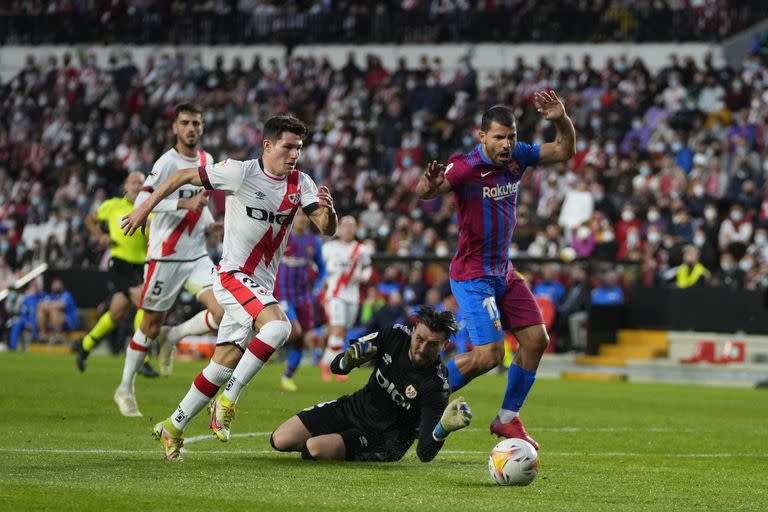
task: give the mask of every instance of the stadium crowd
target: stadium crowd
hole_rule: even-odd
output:
[[[358,236],[379,253],[418,258],[451,256],[457,243],[452,200],[417,201],[413,190],[427,160],[443,160],[476,144],[480,115],[490,104],[507,103],[516,108],[520,141],[551,141],[553,130],[536,112],[531,100],[534,91],[551,87],[562,97],[577,128],[577,154],[568,164],[530,171],[520,192],[513,258],[588,259],[632,264],[633,276],[646,286],[664,284],[682,287],[704,284],[752,289],[768,286],[768,194],[765,157],[768,71],[760,55],[747,56],[741,69],[734,69],[710,56],[699,66],[690,58],[670,54],[667,66],[654,74],[640,61],[617,56],[598,69],[587,57],[554,70],[547,61],[523,62],[487,77],[492,85],[481,89],[476,71],[467,57],[450,70],[439,58],[422,57],[419,67],[386,69],[374,54],[335,70],[325,59],[301,58],[264,62],[256,55],[248,65],[237,59],[228,67],[220,58],[213,69],[205,69],[198,58],[163,54],[136,64],[129,53],[117,53],[101,69],[87,53],[27,62],[22,71],[0,89],[0,287],[6,287],[16,274],[43,260],[53,267],[93,267],[106,264],[105,254],[83,228],[83,219],[108,197],[116,195],[128,169],[148,173],[156,157],[171,145],[169,126],[173,104],[195,100],[206,108],[203,146],[218,159],[257,157],[262,123],[272,114],[292,111],[314,128],[300,162],[319,184],[331,187],[340,215],[353,214],[360,220]],[[426,265],[427,288],[416,286],[418,275],[408,277],[408,266],[382,265],[376,277],[380,290],[401,292],[407,303],[420,304],[430,287],[438,289],[437,301],[449,295],[444,261]],[[623,295],[611,292],[627,278],[610,270],[591,282],[600,300],[623,301]],[[554,268],[555,279],[570,287],[580,269]],[[221,241],[212,236],[208,248],[215,261],[220,255]],[[533,266],[533,285],[549,272]],[[561,293],[552,299],[556,306],[566,299]],[[213,210],[224,207],[214,199]]]
[[[696,41],[721,40],[745,28],[768,13],[768,5],[748,0],[690,0],[686,1],[614,0],[560,0],[555,9],[548,3],[531,0],[380,0],[373,2],[342,0],[239,0],[177,1],[119,0],[100,2],[93,0],[13,0],[0,7],[0,42],[14,44],[34,44],[98,42],[143,44],[168,42],[201,44],[266,42],[288,44],[328,42],[444,42],[467,41]]]

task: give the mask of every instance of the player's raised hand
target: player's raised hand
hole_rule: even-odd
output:
[[[142,206],[147,203],[144,203],[136,208],[128,215],[124,216],[121,220],[121,227],[123,230],[124,234],[129,236],[134,234],[139,229],[141,229],[142,234],[146,234],[146,222],[150,212],[145,210]]]
[[[537,110],[544,118],[544,119],[551,120],[557,119],[565,115],[565,108],[563,103],[556,95],[553,90],[545,91],[538,91],[534,94]]]
[[[324,207],[334,212],[334,206],[333,199],[330,193],[330,190],[325,186],[321,186],[318,190],[318,198],[320,207]]]
[[[445,174],[446,166],[436,161],[433,161],[428,164],[427,169],[425,172],[425,176],[431,188],[435,189],[442,185],[445,180]]]
[[[341,366],[345,370],[361,366],[362,365],[374,358],[377,352],[377,347],[369,341],[357,341],[348,347],[344,354]]]

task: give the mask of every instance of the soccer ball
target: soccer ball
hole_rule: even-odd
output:
[[[514,438],[510,438],[499,442],[490,453],[488,464],[489,473],[494,481],[500,485],[508,485],[525,486],[531,483],[538,474],[539,464],[538,454],[535,448],[525,440]]]

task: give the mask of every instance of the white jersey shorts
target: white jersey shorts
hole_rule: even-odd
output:
[[[156,312],[164,312],[170,310],[183,287],[198,300],[201,293],[211,288],[216,280],[216,269],[208,255],[192,261],[184,261],[180,262],[170,261],[150,260],[145,264],[144,275],[144,283],[141,298],[138,306],[146,310]]]
[[[263,309],[270,305],[278,303],[271,292],[251,279],[247,274],[240,272],[221,272],[215,282],[213,288],[216,299],[225,311],[218,329],[217,345],[234,344],[244,350],[256,332],[253,328],[253,321]]]
[[[341,327],[348,329],[355,325],[357,319],[359,308],[359,304],[355,302],[349,302],[337,297],[327,298],[325,305],[328,318],[328,322],[330,326]]]

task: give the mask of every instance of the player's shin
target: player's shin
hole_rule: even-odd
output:
[[[462,375],[457,366],[454,358],[452,358],[446,366],[449,376],[449,383],[451,387],[451,391],[454,392],[460,389],[466,385],[470,380]]]
[[[289,379],[293,377],[293,375],[299,366],[300,365],[303,353],[302,349],[298,348],[290,348],[287,353],[286,370],[284,376]]]
[[[135,376],[142,364],[148,352],[151,340],[146,337],[139,328],[137,329],[132,338],[126,351],[126,355],[122,379],[120,384],[118,390],[126,393],[133,394]]]
[[[344,343],[344,339],[340,336],[331,334],[328,339],[327,345],[325,350],[323,354],[323,364],[330,365],[336,356],[342,351]]]
[[[499,414],[499,418],[502,423],[507,423],[517,416],[523,404],[535,381],[536,376],[536,372],[524,369],[512,363],[508,370],[508,381],[501,408]]]
[[[198,414],[215,396],[221,386],[231,378],[234,369],[228,368],[211,360],[208,365],[195,379],[189,390],[176,409],[171,418],[174,426],[182,432],[190,420]]]
[[[98,320],[94,326],[85,336],[82,343],[84,351],[88,352],[93,349],[96,343],[113,331],[118,325],[113,321],[109,312],[105,312]]]
[[[218,328],[218,324],[215,320],[213,315],[207,309],[198,313],[188,320],[176,326],[170,328],[167,335],[168,341],[174,344],[186,336],[190,336],[201,335],[216,331]]]
[[[277,320],[273,320],[263,325],[259,331],[258,335],[251,340],[242,358],[235,369],[224,391],[224,395],[232,404],[236,402],[242,390],[259,371],[268,360],[272,353],[286,342],[291,332],[291,326],[289,322]]]

